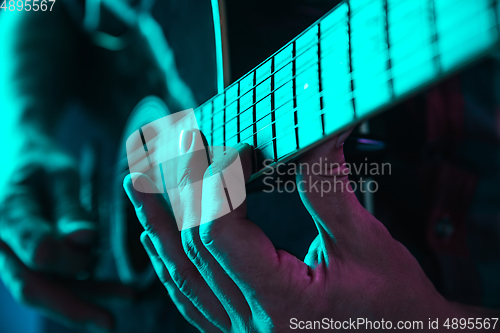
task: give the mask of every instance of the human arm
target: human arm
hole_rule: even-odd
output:
[[[328,182],[332,190],[327,193],[299,190],[304,204],[315,222],[319,235],[312,243],[304,261],[274,247],[268,238],[257,226],[247,219],[245,203],[230,213],[212,222],[179,232],[175,229],[175,223],[162,207],[161,197],[135,191],[128,181],[126,188],[146,231],[144,243],[156,265],[157,272],[163,271],[163,280],[177,287],[185,298],[176,297],[178,309],[190,308],[195,323],[201,312],[210,324],[198,322],[204,330],[267,332],[272,331],[289,331],[293,326],[292,318],[299,322],[330,320],[342,322],[364,318],[374,321],[390,321],[395,327],[400,321],[421,322],[425,325],[438,317],[440,325],[439,330],[447,330],[441,325],[449,318],[498,318],[498,313],[486,309],[470,307],[448,301],[439,294],[424,273],[416,260],[403,245],[393,239],[384,226],[363,208],[350,189],[344,164],[343,147],[335,139],[306,154],[301,161],[310,165],[322,159],[337,162],[338,166],[317,174],[301,173],[296,182]],[[251,149],[244,146],[239,149],[247,180],[250,172]],[[144,176],[138,176],[137,181],[144,190],[155,186]],[[211,193],[215,197],[219,197],[221,188],[206,190],[204,184],[203,195]],[[165,278],[165,270],[170,273],[171,279]],[[182,244],[185,254],[178,250]]]

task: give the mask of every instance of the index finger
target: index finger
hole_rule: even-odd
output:
[[[259,286],[269,291],[275,289],[283,282],[278,279],[271,281],[264,281],[263,278],[275,275],[290,265],[290,258],[294,263],[299,260],[284,251],[277,251],[271,241],[259,227],[246,218],[246,199],[241,205],[230,213],[212,222],[200,225],[200,236],[204,245],[239,287],[249,302],[250,306],[254,308],[260,306],[254,302],[255,296],[255,288]],[[203,182],[203,202],[210,202],[211,197],[220,197],[225,190],[221,182]],[[251,146],[243,145],[238,148],[246,182],[251,174]],[[226,157],[215,158],[213,166],[214,172],[223,169],[228,162]],[[268,293],[264,292],[259,294],[263,297]],[[223,170],[224,177],[228,178]]]

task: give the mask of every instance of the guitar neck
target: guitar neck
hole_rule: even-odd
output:
[[[289,159],[340,132],[384,110],[412,94],[419,91],[496,49],[499,38],[499,20],[500,7],[497,0],[352,0],[343,2],[250,72],[195,110],[197,121],[211,146],[233,146],[243,141],[254,146],[256,153],[256,170],[262,170],[264,160],[272,160],[275,164]]]

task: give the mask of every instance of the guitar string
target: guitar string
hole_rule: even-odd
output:
[[[231,139],[235,136],[247,130],[255,124],[262,120],[264,118],[268,116],[291,101],[301,95],[302,94],[297,94],[290,99],[286,102],[273,110],[269,113],[265,115],[261,118],[255,122],[253,122],[248,126],[246,128],[239,131],[234,135],[228,139],[225,140],[226,142]],[[341,96],[338,98],[345,98],[350,96],[351,95],[355,94],[356,91],[362,89],[358,87],[353,91],[348,93],[347,95]],[[275,123],[280,118],[284,116],[286,116],[286,114],[285,114],[280,117],[279,117],[273,122],[267,125],[266,127]],[[142,155],[142,151],[144,151],[142,147],[140,147],[135,151],[137,151]],[[254,133],[249,137],[248,136],[245,140],[255,135],[259,132],[263,130],[264,128]],[[148,141],[148,143],[152,144],[152,146],[154,146],[155,140],[153,139]],[[278,89],[292,81],[293,81],[293,79],[286,82],[281,86],[276,89]],[[379,76],[381,76],[385,74],[387,74],[387,70],[379,74]],[[312,66],[316,66],[318,62],[316,61],[314,62]],[[236,116],[237,117],[231,119],[235,119],[243,113],[243,111]],[[424,40],[420,42],[426,43],[429,40]],[[317,93],[311,97],[318,97]],[[133,156],[135,152],[131,152],[132,156],[129,157],[133,157]],[[227,123],[231,121],[231,120],[227,121],[223,126],[227,124]],[[278,135],[277,137],[273,138],[273,140],[275,139],[279,139]],[[416,30],[412,30],[410,34],[414,32]],[[346,76],[346,77],[350,76],[350,72]],[[266,98],[272,94],[268,94],[265,98]],[[214,131],[209,136],[213,136]],[[326,56],[332,53],[330,53],[323,55]],[[247,108],[244,112],[250,109],[251,108]],[[469,17],[464,18],[468,20]],[[441,55],[444,52],[440,52]],[[302,72],[301,73],[305,72],[307,69]],[[451,28],[449,29],[453,28],[455,27],[449,27]],[[401,74],[399,75],[405,75],[403,74],[405,73]],[[220,127],[217,128],[222,128],[222,126]],[[397,77],[393,77],[393,79],[395,78]],[[385,82],[381,82],[381,84],[383,83]],[[326,89],[327,91],[330,89]],[[293,110],[295,111],[297,108]],[[213,121],[213,117],[211,120]],[[303,124],[299,124],[297,125],[301,125]],[[381,54],[382,52],[378,53]],[[331,78],[332,76],[328,77]],[[406,72],[409,70],[405,71]]]
[[[294,132],[295,128],[300,128],[300,126],[304,127],[307,125],[319,120],[320,118],[314,119],[308,122],[295,124],[292,129],[279,136],[273,137],[269,140],[255,147],[255,149],[259,149],[263,147],[276,139],[277,140],[284,137]],[[399,75],[403,75],[408,72],[416,68],[421,65],[430,61],[435,57],[432,56],[427,59]],[[332,111],[331,106],[317,111],[321,111],[313,115],[315,116],[320,116],[326,114],[330,111]],[[305,105],[308,100],[314,97],[323,98],[327,92],[324,90],[318,93],[311,97],[307,100],[303,102]],[[239,142],[242,142],[250,138],[251,138],[259,132],[263,130],[267,127],[273,125],[276,121],[271,122],[267,125],[250,136]],[[471,40],[482,34],[479,34],[472,37],[468,40],[463,42],[460,44],[452,48],[455,49],[470,41]],[[299,105],[293,109],[287,112],[293,113],[292,112],[298,111]],[[391,102],[392,100],[390,97],[387,102],[380,104],[379,107],[384,106],[388,102]],[[389,83],[390,79],[380,82],[380,86],[384,83]],[[353,100],[355,98],[351,98],[343,102],[348,102]],[[359,120],[353,114],[353,120]],[[373,111],[369,111],[364,114],[371,114]],[[288,114],[283,114],[280,118],[287,115]],[[343,125],[341,126],[346,126],[349,122]],[[343,97],[348,96],[347,94]],[[401,93],[401,95],[405,93]],[[280,158],[284,156],[278,157]],[[444,53],[439,53],[442,54]],[[323,133],[326,134],[328,133]]]
[[[256,67],[239,79],[226,88],[224,92],[215,96],[197,108],[201,109],[210,104],[218,97],[223,96],[223,94],[232,89],[238,84],[239,84],[248,77],[254,74],[259,69],[266,64],[267,64],[270,59],[278,55],[283,52],[300,38],[299,36],[284,46],[272,56],[267,60],[261,63]],[[256,84],[252,83],[252,86],[244,93],[239,96],[227,106],[233,103],[237,102],[237,100],[248,93],[252,91],[260,84],[266,80],[270,78],[276,73],[290,64],[295,60],[302,55],[306,53],[312,48],[317,46],[318,42],[314,42],[309,45],[305,50],[294,57],[293,57],[281,67],[275,70],[269,75],[262,79],[262,81]],[[327,30],[332,30],[344,22],[340,22],[335,24]],[[317,24],[308,28],[307,30],[313,29],[313,28],[318,26]],[[221,109],[216,112],[219,113],[224,110]],[[347,25],[347,16],[345,22]],[[214,112],[213,116],[216,114]]]
[[[267,117],[281,108],[295,99],[307,93],[307,92],[302,91],[302,93],[291,96],[287,101],[274,109],[269,113],[265,114],[265,115],[254,122],[253,121],[246,127],[230,137],[231,138],[226,139],[226,142],[239,134],[241,134],[266,117]],[[131,160],[137,155],[142,159],[144,154],[144,150],[142,147],[138,147],[136,150],[130,153],[129,158]],[[156,136],[148,140],[148,147],[155,147],[158,140],[163,139],[157,136]],[[220,126],[213,130],[211,134],[205,135],[213,138],[214,134],[213,133],[219,129],[223,129],[223,126]],[[275,119],[274,123],[281,118],[288,115],[293,114],[291,109],[287,114],[282,115]],[[312,96],[302,103],[304,103],[311,98],[320,97],[319,92],[314,92]],[[354,92],[351,92],[347,95],[337,97],[340,98],[344,98],[352,94],[357,90],[362,88],[357,88]],[[323,90],[329,92],[335,88],[328,88]],[[155,153],[150,150],[147,154],[151,156]],[[253,133],[250,137],[257,134],[259,131]],[[317,77],[314,82],[320,82]],[[236,117],[226,122],[226,124],[232,120],[237,118]],[[134,163],[133,161],[132,165],[142,162],[141,161]],[[289,83],[293,80],[289,80],[284,85]],[[350,77],[350,74],[347,74],[346,77]],[[369,83],[373,85],[373,81]]]
[[[291,60],[267,76],[261,78],[261,82],[255,84],[246,91],[224,107],[221,108],[212,113],[212,119],[217,115],[225,110],[229,106],[248,93],[253,91],[258,86],[287,66],[291,64],[306,53],[313,48],[317,48],[320,41],[329,37],[332,33],[337,32],[333,30],[340,25],[349,23],[349,18],[345,17],[346,22],[338,22],[328,28],[322,34],[321,38],[315,38],[318,39],[314,42],[301,53],[291,58]],[[255,72],[261,67],[267,63],[270,59],[268,59],[231,85],[222,93],[215,96],[196,109],[201,110],[208,105],[213,103],[216,98],[220,98],[238,83],[241,84],[241,81]],[[360,65],[364,65],[383,53],[388,50],[384,50],[374,55],[370,54],[367,58],[363,59],[365,61]],[[393,42],[394,45],[404,38],[419,30],[418,28],[409,33],[398,37],[400,38]],[[275,57],[298,40],[298,38],[288,44],[271,57]],[[402,16],[404,17],[396,21],[391,24],[392,27],[396,26],[404,19],[405,15]],[[479,11],[490,10],[487,6],[486,8],[480,8]],[[318,23],[309,29],[318,28]],[[357,34],[360,32],[351,33],[351,37]],[[385,30],[385,25],[382,21],[382,24]],[[384,34],[381,39],[385,39]],[[383,17],[377,16],[378,19]],[[477,13],[473,13],[470,17]],[[354,14],[351,19],[356,16]],[[376,23],[377,26],[380,23]],[[445,31],[441,31],[443,34]],[[467,16],[464,21],[468,18]],[[347,48],[346,52],[348,52]]]
[[[319,111],[321,112],[316,112],[317,118],[310,121],[306,123],[300,123],[295,125],[288,131],[278,136],[272,138],[272,139],[258,145],[255,149],[258,149],[268,144],[274,140],[278,140],[287,136],[291,134],[296,130],[294,129],[311,124],[313,121],[317,121],[323,115],[331,111],[331,107],[327,107]],[[459,44],[445,51],[440,51],[439,54],[441,55],[445,52],[450,52],[450,51],[459,47],[473,39],[487,32],[491,27],[481,32],[465,41],[463,41]],[[320,95],[316,94],[312,94],[312,96],[305,101],[315,97],[319,98],[323,97],[326,92],[332,88],[321,91]],[[126,165],[128,158],[126,157],[116,163],[113,168],[114,169],[120,165]],[[265,127],[254,133],[245,139],[239,141],[242,142],[249,138],[251,138],[259,132],[265,129]],[[403,75],[417,66],[429,60],[427,59],[421,63],[416,65],[409,70],[407,70],[399,75]],[[101,192],[101,190],[96,190],[88,196]],[[275,110],[285,105],[290,102],[287,102],[275,109]],[[275,123],[279,118],[273,122],[267,125],[266,127]],[[329,134],[326,132],[322,133],[321,137]],[[134,153],[139,150],[145,151],[140,148],[135,151],[131,153]],[[302,147],[297,148],[296,146],[293,150],[304,148]],[[123,174],[129,173],[129,171],[125,170]],[[298,107],[297,107],[293,109],[294,113]],[[283,114],[280,118],[287,115],[287,114]],[[381,103],[380,106],[384,105],[386,103]],[[289,110],[288,114],[292,114]],[[286,156],[285,154],[279,158]],[[359,88],[352,92],[353,93]],[[347,96],[353,94],[348,94]],[[423,84],[425,84],[425,80],[424,82]],[[348,102],[349,100],[345,101]],[[347,125],[348,123],[344,124]],[[372,112],[367,112],[370,113]]]
[[[224,122],[220,125],[212,130],[212,133],[224,127],[226,124],[240,116],[244,113],[248,111],[252,111],[255,105],[261,102],[270,96],[278,90],[298,77],[302,75],[308,71],[313,67],[319,64],[318,59],[316,61],[304,69],[299,73],[293,76],[278,87],[271,91],[255,102],[241,111],[237,112],[236,116]],[[366,60],[362,63],[357,65],[358,69],[354,70],[345,76],[352,75],[362,70],[365,66],[377,57],[386,53],[390,53],[390,50],[394,50],[394,46],[379,52],[374,56]],[[213,123],[215,117],[220,114],[227,110],[228,106],[230,106],[233,102],[214,113],[209,119],[202,121],[212,121]],[[434,42],[433,40],[434,36],[431,35],[419,41],[419,43],[428,44],[431,48]],[[322,55],[319,59],[319,62],[337,51],[333,48],[331,48],[334,49]],[[418,27],[415,29],[410,31],[407,35],[408,36],[420,30]],[[458,25],[464,21],[468,20],[470,17],[468,16],[462,20],[455,24]],[[391,60],[395,60],[395,58],[389,55],[385,61]],[[249,93],[253,91],[252,89],[237,98],[240,98]],[[391,72],[391,71],[386,69],[381,75]],[[265,114],[263,118],[273,113],[273,109],[269,114]],[[456,27],[454,26],[450,26],[452,27],[448,27],[450,31]],[[255,86],[255,87],[265,82],[269,77],[262,82]],[[478,13],[474,13],[469,16],[473,16]],[[408,53],[412,53],[413,50],[408,51]],[[196,109],[201,110],[202,106]],[[447,31],[443,31],[440,33],[444,33]],[[286,67],[287,66],[291,63],[287,63]],[[315,71],[319,71],[317,68]],[[314,75],[314,72],[310,73]],[[198,113],[202,113],[199,110]],[[251,126],[256,123],[254,123],[249,126]],[[240,131],[236,135],[242,132]],[[243,131],[247,129],[246,127]],[[317,44],[313,46],[317,46]],[[328,77],[324,77],[325,79]],[[261,120],[259,119],[257,122]]]
[[[211,119],[220,114],[225,110],[244,96],[252,92],[259,86],[274,76],[279,72],[295,62],[304,56],[313,49],[317,49],[320,42],[325,39],[329,38],[330,35],[337,31],[329,31],[330,33],[326,34],[322,34],[321,38],[316,38],[316,41],[312,42],[304,51],[293,57],[289,58],[289,62],[286,62],[277,69],[276,69],[268,75],[260,78],[258,83],[252,83],[253,85],[234,99],[232,99],[230,103],[221,108],[213,111],[211,115]],[[211,108],[211,104],[214,103],[217,98],[222,98],[229,90],[234,89],[235,84],[240,84],[243,79],[255,72],[265,64],[269,62],[269,60],[267,60],[247,74],[246,74],[244,78],[240,79],[230,86],[222,93],[212,98],[208,101],[196,109],[203,110],[207,107]],[[384,52],[375,53],[375,55],[371,54],[365,59],[363,64],[366,64]],[[328,48],[330,52],[322,56],[329,55],[337,51],[336,47],[342,46],[338,44],[333,47]],[[345,50],[346,56],[349,53],[348,42],[346,41]],[[329,28],[328,30],[332,30],[337,27],[337,23],[335,26]],[[291,45],[287,45],[281,52],[284,52],[286,48]],[[246,111],[246,109],[238,112],[240,114]],[[287,83],[294,79],[293,76],[290,80],[285,82]],[[350,60],[346,59],[346,63]],[[347,36],[347,29],[345,32]],[[279,54],[278,52],[274,57]],[[301,71],[305,73],[305,70]]]
[[[292,110],[290,110],[285,114],[282,115],[271,122],[261,129],[256,132],[252,132],[250,136],[240,140],[240,142],[253,137],[258,133],[262,131],[267,127],[276,123],[280,119],[288,115],[292,114],[300,107],[297,107]],[[269,113],[255,122],[253,122],[248,126],[244,129],[237,132],[236,134],[225,140],[226,142],[230,140],[234,137],[248,129],[272,113]],[[311,97],[301,103],[306,103],[309,99],[314,98],[319,98],[324,97],[325,93],[330,92],[333,88],[329,88],[324,90],[320,93],[313,93]],[[432,59],[432,56],[430,59],[426,59],[405,71],[397,76],[391,77],[394,79],[405,74],[407,72],[428,61]],[[361,90],[366,87],[361,88],[359,87],[354,91],[342,96],[338,96],[337,100],[340,100],[348,98],[353,95],[355,95],[356,91]],[[303,92],[294,96],[278,107],[271,111],[272,112],[276,111],[287,104],[295,98],[306,93],[307,92]],[[278,140],[281,136],[277,136],[264,143],[255,148],[258,148],[264,146],[275,139]],[[156,142],[155,138],[151,139],[153,140],[148,141],[150,147],[154,147]],[[292,128],[298,128],[304,126],[309,123],[299,123]],[[476,38],[476,35],[465,41],[460,44],[455,46],[456,48],[472,39]],[[142,159],[143,152],[143,148],[139,147],[136,151],[140,154]],[[378,78],[388,73],[385,71],[374,77]],[[382,80],[379,84],[387,83],[390,80]],[[344,101],[344,103],[351,101],[355,98],[351,98]],[[326,114],[329,110],[324,111],[326,112],[318,114],[319,115]],[[131,158],[135,155],[135,151],[131,153]],[[282,137],[291,134],[287,132],[286,134],[282,135]],[[439,53],[443,55],[443,50]],[[213,132],[208,136],[213,136]],[[150,154],[150,156],[154,154],[154,152]],[[479,35],[483,34],[480,31]],[[449,50],[445,51],[449,53]],[[132,163],[133,165],[137,163]],[[136,162],[140,163],[141,161]]]
[[[317,48],[320,41],[330,38],[332,34],[341,32],[339,33],[345,34],[342,30],[343,27],[358,14],[365,9],[360,7],[360,11],[351,11],[351,17],[347,16],[347,12],[345,13],[345,17],[331,25],[326,29],[321,31],[321,36],[319,39],[317,31],[315,37],[316,41],[311,43],[304,51],[292,58],[287,62],[269,75],[263,78],[259,78],[260,82],[252,86],[249,90],[242,94],[240,93],[238,97],[224,107],[212,113],[210,121],[214,121],[216,116],[224,111],[234,103],[237,103],[237,101],[247,94],[250,93],[260,85],[280,71],[284,69],[298,59],[302,57],[312,49]],[[318,65],[320,61],[316,61],[300,73],[296,75],[273,90],[268,94],[242,111],[238,111],[235,117],[230,119],[217,128],[212,130],[212,137],[214,132],[224,127],[228,123],[237,118],[242,116],[246,112],[252,110],[254,106],[274,93],[279,89],[288,84],[296,78],[301,75],[314,66]],[[266,64],[266,62],[261,63],[261,64],[234,83],[234,84],[227,88],[223,94],[217,95],[220,97],[227,93],[230,89],[243,81],[247,77],[255,72],[260,68]],[[244,128],[228,139],[225,141],[227,141],[240,134],[277,110],[288,103],[288,101],[271,111],[255,122]],[[363,63],[358,66],[361,67],[370,62],[370,61],[383,54],[390,51],[386,49],[364,59]],[[343,44],[338,43],[334,46],[329,48],[329,51],[321,56],[320,60],[336,52],[338,47]],[[300,38],[300,35],[299,37],[287,44],[272,57],[276,58],[279,53],[283,52]],[[398,20],[391,24],[392,27],[396,26],[405,19],[405,15],[402,15]],[[198,108],[201,111],[206,104],[212,104],[217,97],[216,96]],[[318,30],[322,28],[320,21],[320,25],[316,24],[308,29],[314,29]],[[378,21],[388,14],[382,13],[382,15],[376,16]],[[352,76],[355,71],[348,73],[343,77],[348,78]],[[410,31],[407,35],[410,35],[418,30],[418,28]],[[345,30],[346,39],[349,39],[348,32]],[[346,56],[348,53],[348,43],[347,41]],[[370,24],[373,25],[378,26],[379,22],[375,22],[375,24]],[[153,139],[148,143],[154,144]],[[298,97],[296,94],[291,100]],[[256,135],[259,131],[258,131],[250,136]],[[330,15],[336,15],[333,11]],[[365,28],[371,26],[365,24]],[[138,148],[139,152],[144,149]],[[423,43],[428,42],[425,39]],[[385,75],[384,71],[381,75]],[[346,59],[347,63],[350,60]],[[400,37],[402,39],[406,36]],[[319,81],[318,79],[314,82]],[[355,70],[359,71],[360,69]]]
[[[278,90],[292,81],[297,77],[301,75],[312,67],[318,65],[318,61],[317,61],[300,73],[292,77],[292,79],[287,81],[283,84],[269,93],[246,109],[216,128],[212,132],[212,136],[215,131],[221,129],[229,123],[234,120],[241,116],[243,113],[253,109],[253,107],[264,100],[269,97]],[[416,67],[412,67],[406,66],[407,68],[403,73],[396,76],[392,75],[392,70],[385,70],[369,78],[369,80],[374,80],[380,77],[386,75],[390,75],[389,79],[395,79],[407,72]],[[279,105],[281,106],[274,109],[267,113],[256,121],[250,124],[233,135],[229,138],[224,141],[227,141],[247,130],[255,124],[279,109],[283,105]],[[339,98],[345,98],[345,97],[355,93],[357,89],[358,90],[366,87],[366,83],[364,86],[360,86],[353,91],[343,96],[339,96]],[[306,92],[293,96],[283,104],[285,105],[294,99],[301,95]],[[319,82],[319,78],[315,78],[312,84],[316,85],[316,82]],[[321,78],[327,80],[332,78],[332,76],[325,77]],[[430,59],[425,59],[425,61],[422,61],[416,65],[419,65],[423,63]],[[427,43],[429,39],[420,41],[423,43]],[[350,72],[344,76],[346,78],[350,76]],[[316,69],[316,72],[311,73],[317,75],[318,69]],[[372,85],[373,81],[368,84]],[[390,59],[395,60],[391,56]],[[330,54],[325,54],[326,57]],[[432,46],[432,43],[428,44]],[[444,54],[441,51],[440,54]],[[323,58],[322,56],[320,60]]]
[[[305,53],[311,48],[316,47],[320,40],[329,37],[339,25],[345,24],[349,22],[349,17],[345,17],[346,22],[340,21],[334,24],[333,24],[324,31],[322,31],[322,37],[315,43],[314,43],[303,52],[294,57],[287,63],[270,74],[269,76],[265,77],[263,81],[271,77],[277,72],[285,67],[290,64],[299,57]],[[268,62],[270,58],[259,65],[251,71],[242,77],[226,88],[226,92],[232,88],[238,83],[239,83],[248,76],[252,74],[258,69]],[[301,35],[283,47],[272,56],[269,58],[275,57],[285,50],[288,46],[289,47],[301,37]],[[413,13],[409,11],[404,15],[403,15],[396,20],[391,23],[391,26],[396,26],[408,16]],[[199,107],[202,108],[213,101],[217,96],[221,96],[223,94],[220,94],[209,100]],[[335,15],[335,11],[330,14],[322,19],[319,23],[320,24],[326,20],[330,15]],[[391,11],[398,7],[402,1],[394,5],[390,9]],[[359,12],[354,11],[351,15],[351,19],[356,17]],[[251,91],[259,84],[256,84],[250,88],[250,90],[246,91],[245,94]],[[318,26],[317,22],[316,24],[307,29],[308,30]],[[359,32],[352,32],[350,36],[355,35]],[[402,39],[407,36],[399,36],[399,39]],[[238,98],[235,100],[226,106],[228,106],[232,103],[237,101]],[[220,112],[225,108],[223,108],[217,111]],[[394,43],[398,42],[400,40],[396,40]],[[383,12],[382,15],[387,16]],[[427,11],[431,10],[428,7]],[[360,11],[364,9],[361,7]],[[385,23],[383,23],[384,27],[385,29]],[[244,94],[240,94],[242,97]],[[425,13],[425,10],[422,11]],[[345,14],[347,15],[347,11]]]
[[[258,145],[255,149],[259,149],[265,146],[275,140],[278,140],[292,134],[295,128],[303,128],[315,121],[319,121],[321,116],[330,112],[333,111],[332,107],[327,107],[321,110],[318,108],[315,112],[314,117],[311,121],[295,124],[289,130],[274,137],[271,135],[272,138]],[[300,108],[305,107],[302,105],[294,108],[288,111],[269,123],[265,126],[249,136],[240,140],[242,142],[253,137],[267,128],[275,124],[284,117],[291,115]],[[307,104],[312,99],[318,99],[323,97],[335,89],[329,88],[317,93],[313,93],[304,101],[301,103]],[[357,88],[354,92],[335,98],[337,103],[347,103],[353,100],[352,96],[356,91],[362,88]],[[397,78],[414,69],[421,65],[433,60],[433,55],[432,57],[427,58],[411,67],[404,72],[393,78]],[[141,154],[141,158],[136,163],[132,162],[131,165],[134,165],[138,163],[144,162],[143,155],[144,149],[139,148],[133,152],[131,157],[137,152]],[[149,141],[151,147],[155,147],[157,136],[155,138]],[[390,79],[378,81],[379,86],[381,86],[385,83],[388,83]],[[276,110],[290,103],[291,100],[288,101],[276,108]],[[149,155],[152,158],[155,153],[154,148]],[[469,41],[467,40],[454,47],[456,48]],[[237,135],[234,135],[225,141],[227,142]],[[304,93],[293,96],[295,98],[306,93]],[[355,118],[353,113],[353,120],[360,120]],[[247,127],[248,130],[255,122],[253,124]],[[133,160],[130,157],[129,163]],[[383,103],[379,106],[382,106],[386,103]],[[350,122],[348,122],[344,124],[344,126]],[[392,100],[389,98],[388,102]],[[224,142],[220,142],[221,145]],[[240,133],[245,130],[238,132]],[[475,38],[476,36],[471,37]]]
[[[288,84],[292,81],[298,76],[304,73],[312,67],[318,65],[318,61],[315,62],[301,72],[302,73],[297,74],[287,81],[286,81],[277,88],[276,88],[262,98],[258,101],[254,103],[249,107],[242,111],[239,111],[236,116],[225,122],[218,127],[212,130],[211,136],[217,130],[224,128],[229,122],[242,116],[242,114],[253,109],[254,106],[263,100],[269,97],[279,89]],[[239,131],[235,135],[241,134],[242,132],[247,130],[250,127],[257,123],[277,110],[279,108],[275,108],[275,110],[271,110],[268,114],[266,114],[261,118],[255,122],[251,123],[250,125]],[[386,49],[377,53],[376,56],[373,56],[359,65],[359,67],[363,68],[368,62],[383,54],[389,52],[390,54],[390,49]],[[270,77],[290,64],[293,63],[293,60],[284,65],[279,69],[275,71],[271,75],[258,84],[261,84]],[[331,55],[332,53],[336,52],[335,47],[332,47],[330,51],[320,57],[320,61],[324,58]],[[318,40],[318,42],[314,43],[305,51],[301,55],[305,54],[309,50],[313,47],[317,47],[320,40],[327,37],[325,36]],[[257,85],[250,90],[241,95],[234,101],[229,104],[232,104],[240,98],[252,91]],[[222,112],[218,112],[214,113],[210,119],[209,117],[209,121],[214,122],[215,115]],[[338,24],[342,24],[343,22],[338,23],[329,28],[330,32],[338,26]],[[418,31],[418,27],[417,29],[409,30],[411,31],[405,35],[408,36],[417,31]],[[429,41],[429,37],[424,39],[419,42],[427,44]],[[346,75],[345,77],[349,76],[356,72],[361,70],[361,69],[357,69]],[[489,8],[480,8],[480,11],[484,10],[488,11]],[[383,71],[380,75],[385,75],[388,70]],[[251,73],[253,73],[257,70],[255,69],[245,76],[247,76]],[[389,56],[388,59],[394,60],[393,56]],[[212,103],[215,97],[208,102]],[[433,45],[432,40],[428,45]],[[203,106],[196,109],[201,110]],[[292,100],[297,96],[292,96]],[[220,110],[225,111],[225,107]],[[475,15],[474,11],[471,16]],[[468,19],[468,17],[465,17],[464,20]],[[295,57],[296,60],[300,55]],[[434,36],[430,36],[431,40]],[[440,33],[446,32],[445,30]],[[461,24],[461,21],[457,22]],[[324,76],[323,79],[327,79]],[[450,29],[454,27],[449,27]],[[217,96],[223,96],[222,95]]]
[[[274,92],[278,89],[293,81],[294,78],[299,75],[306,72],[312,66],[308,66],[307,68],[300,73],[294,76],[290,79],[286,81],[280,86],[276,88],[270,93],[261,99],[262,100],[268,97]],[[226,124],[239,116],[241,116],[244,112],[249,111],[253,108],[251,106],[243,111],[240,111],[237,115],[237,116],[228,120],[222,125],[212,130],[212,133],[221,128]],[[152,146],[156,143],[155,141],[156,137],[154,137],[147,141]],[[256,122],[254,122],[244,129],[235,134],[237,135],[245,130],[249,127],[253,126]],[[138,150],[141,155],[143,150],[140,146],[137,150]],[[274,110],[272,110],[272,111],[264,116],[265,117],[271,114]],[[289,101],[293,100],[294,96],[292,96],[289,100]],[[213,121],[215,117],[213,117],[209,120]],[[260,99],[259,102],[257,102],[251,105],[254,105],[260,102]],[[317,65],[317,61],[312,65]],[[252,91],[248,91],[244,95],[250,92]],[[350,76],[350,74],[349,74],[345,76]],[[275,108],[276,111],[279,108]],[[330,52],[328,55],[331,54]]]

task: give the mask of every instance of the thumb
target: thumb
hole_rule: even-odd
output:
[[[61,237],[78,246],[90,247],[96,243],[98,239],[98,229],[97,222],[91,220],[89,214],[85,211],[81,205],[79,196],[80,190],[79,177],[76,170],[59,171],[53,178],[51,187],[54,205],[53,210],[58,232]]]
[[[332,247],[337,250],[344,247],[356,246],[359,239],[359,232],[364,229],[363,224],[367,221],[375,218],[363,208],[356,197],[349,183],[349,170],[346,166],[343,150],[343,142],[349,133],[334,138],[304,155],[299,162],[299,166],[296,178],[300,196],[304,204],[317,226],[319,233],[327,247]]]
[[[181,132],[179,148],[181,156],[177,171],[177,182],[178,188],[169,190],[169,195],[178,194],[179,198],[178,205],[172,205],[174,213],[180,230],[188,229],[199,225],[201,220],[201,201],[203,176],[209,165],[208,157],[201,136],[201,132],[194,130],[184,130]]]

